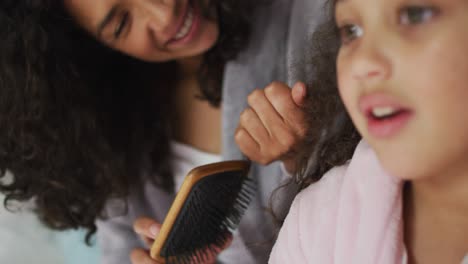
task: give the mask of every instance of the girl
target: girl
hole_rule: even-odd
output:
[[[307,175],[301,182],[305,185],[321,180],[309,186],[298,195],[286,219],[270,258],[270,263],[463,263],[468,262],[468,115],[464,114],[468,95],[468,60],[465,55],[468,44],[468,0],[450,0],[415,1],[407,0],[333,0],[334,21],[316,34],[328,44],[314,48],[319,54],[316,71],[323,85],[316,85],[309,91],[311,100],[308,109],[313,127],[309,133],[315,146]],[[335,58],[338,90],[335,82]],[[337,166],[329,171],[320,179],[332,166]]]
[[[35,200],[37,214],[50,226],[59,229],[85,227],[92,233],[96,230],[95,219],[102,216],[108,220],[99,222],[98,240],[102,250],[103,263],[127,263],[131,251],[133,263],[152,263],[142,243],[134,230],[146,241],[153,239],[185,174],[195,166],[225,159],[241,158],[241,154],[234,142],[234,134],[248,94],[256,87],[264,87],[273,80],[288,81],[286,65],[294,61],[290,50],[300,46],[307,29],[303,13],[316,18],[316,1],[273,1],[267,4],[262,1],[232,0],[156,0],[100,0],[26,1],[4,0],[0,5],[0,176],[8,170],[14,174],[13,182],[0,182],[0,188],[7,196],[7,200]],[[270,194],[283,180],[280,163],[269,166],[254,165],[252,177],[259,183],[259,190],[230,247],[219,258],[227,262],[243,263],[266,262],[270,250],[274,226],[271,217],[263,208],[267,206]],[[278,149],[276,140],[271,146],[282,151],[271,153],[261,146],[263,141],[247,154],[252,160],[267,164],[280,158],[289,169],[294,160],[288,154],[301,136],[294,121],[275,118],[282,121],[288,137],[296,139]],[[301,116],[300,109],[290,96],[286,107],[280,108],[276,115]],[[249,138],[248,129],[240,127],[240,139]],[[284,91],[284,84],[272,84],[280,90]]]

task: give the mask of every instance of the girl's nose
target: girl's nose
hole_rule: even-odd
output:
[[[357,46],[354,51],[351,60],[351,67],[353,78],[359,81],[359,82],[366,83],[372,86],[384,80],[388,79],[391,74],[391,63],[389,59],[383,51],[383,46],[380,41],[373,41],[372,39],[364,37]]]

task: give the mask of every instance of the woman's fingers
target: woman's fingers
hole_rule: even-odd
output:
[[[143,249],[135,249],[131,252],[130,259],[132,264],[159,264],[159,263],[152,259],[147,251]]]
[[[215,251],[208,250],[207,254],[204,254],[204,255],[201,259],[196,257],[193,257],[193,263],[207,264],[211,264],[216,263],[216,259],[219,254],[224,250],[230,246],[232,242],[232,235],[230,235],[230,236],[223,246],[221,247],[214,246],[211,248]]]
[[[158,222],[150,218],[146,217],[141,217],[136,220],[135,221],[133,227],[134,231],[145,241],[148,246],[151,246],[154,240],[157,236],[159,233],[161,226]]]
[[[307,90],[306,89],[306,85],[302,82],[298,82],[293,86],[292,91],[292,97],[295,104],[300,107],[304,106],[306,95]]]
[[[285,84],[278,82],[274,82],[268,86],[263,90],[256,90],[249,95],[248,99],[249,107],[241,114],[238,128],[236,132],[235,139],[242,152],[253,161],[266,165],[276,160],[288,160],[293,159],[294,148],[303,140],[306,131],[305,116],[302,106],[306,95],[306,86],[302,83],[298,83],[291,89]]]
[[[240,122],[245,130],[249,132],[250,136],[256,141],[259,147],[268,143],[270,138],[270,135],[261,119],[257,114],[255,110],[251,108],[246,108],[243,112],[240,117]]]
[[[265,94],[268,100],[277,112],[281,117],[283,121],[283,127],[293,130],[291,131],[296,135],[302,135],[305,130],[304,112],[302,108],[302,103],[303,105],[305,99],[306,93],[305,85],[302,83],[298,83],[291,89],[284,84],[278,83],[274,83],[266,88],[265,89]]]
[[[246,108],[255,113],[261,123],[260,124],[269,132],[265,136],[269,137],[269,138],[273,137],[274,133],[283,122],[282,118],[267,98],[265,90],[256,90],[251,93],[247,98],[250,108]],[[244,126],[248,124],[243,123]],[[290,89],[286,87],[285,89]]]
[[[232,241],[232,235],[222,247],[218,247],[214,246],[212,248],[216,252],[213,252],[210,250],[200,258],[201,257],[193,257],[193,263],[208,264],[216,263],[216,259],[219,253],[228,247],[229,247]],[[156,261],[152,259],[147,251],[143,249],[137,248],[132,251],[130,257],[132,264],[161,264]]]
[[[238,127],[238,131],[237,129],[235,136],[235,139],[238,144],[240,149],[245,155],[253,160],[258,161],[256,160],[251,158],[260,155],[260,147],[259,145],[253,138],[246,129],[242,128],[243,127]]]

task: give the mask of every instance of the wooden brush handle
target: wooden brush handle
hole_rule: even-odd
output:
[[[168,238],[173,226],[187,199],[195,184],[205,177],[225,172],[234,171],[244,171],[246,176],[250,166],[250,162],[243,160],[237,160],[235,161],[224,161],[201,166],[195,168],[188,173],[180,189],[176,196],[166,217],[162,225],[161,229],[150,250],[150,256],[159,263],[165,263],[165,258],[161,256],[161,251]]]

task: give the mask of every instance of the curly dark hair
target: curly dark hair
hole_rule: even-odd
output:
[[[66,11],[62,1],[46,0],[1,0],[0,7],[0,190],[6,195],[5,207],[12,201],[34,200],[39,218],[48,226],[55,229],[84,228],[88,230],[87,242],[96,230],[95,221],[98,217],[103,217],[104,206],[110,199],[126,197],[132,188],[137,187],[147,178],[169,191],[172,187],[173,182],[168,159],[169,148],[172,89],[178,71],[174,62],[156,64],[139,61],[105,47],[77,26]],[[216,45],[206,53],[198,78],[203,82],[201,96],[214,105],[219,105],[221,98],[221,79],[224,64],[235,56],[248,42],[251,20],[258,2],[249,0],[212,0],[206,8],[214,8],[219,12],[220,36]],[[8,179],[8,171],[14,176]]]
[[[327,20],[316,29],[311,38],[307,64],[311,66],[311,77],[308,83],[307,97],[304,109],[308,126],[306,141],[301,146],[298,157],[298,171],[295,176],[296,180],[300,185],[302,189],[319,180],[331,168],[342,165],[351,159],[355,149],[361,138],[346,110],[339,96],[337,81],[336,61],[340,45],[340,38],[338,29],[335,23],[334,10],[335,0],[331,0],[326,3]]]

